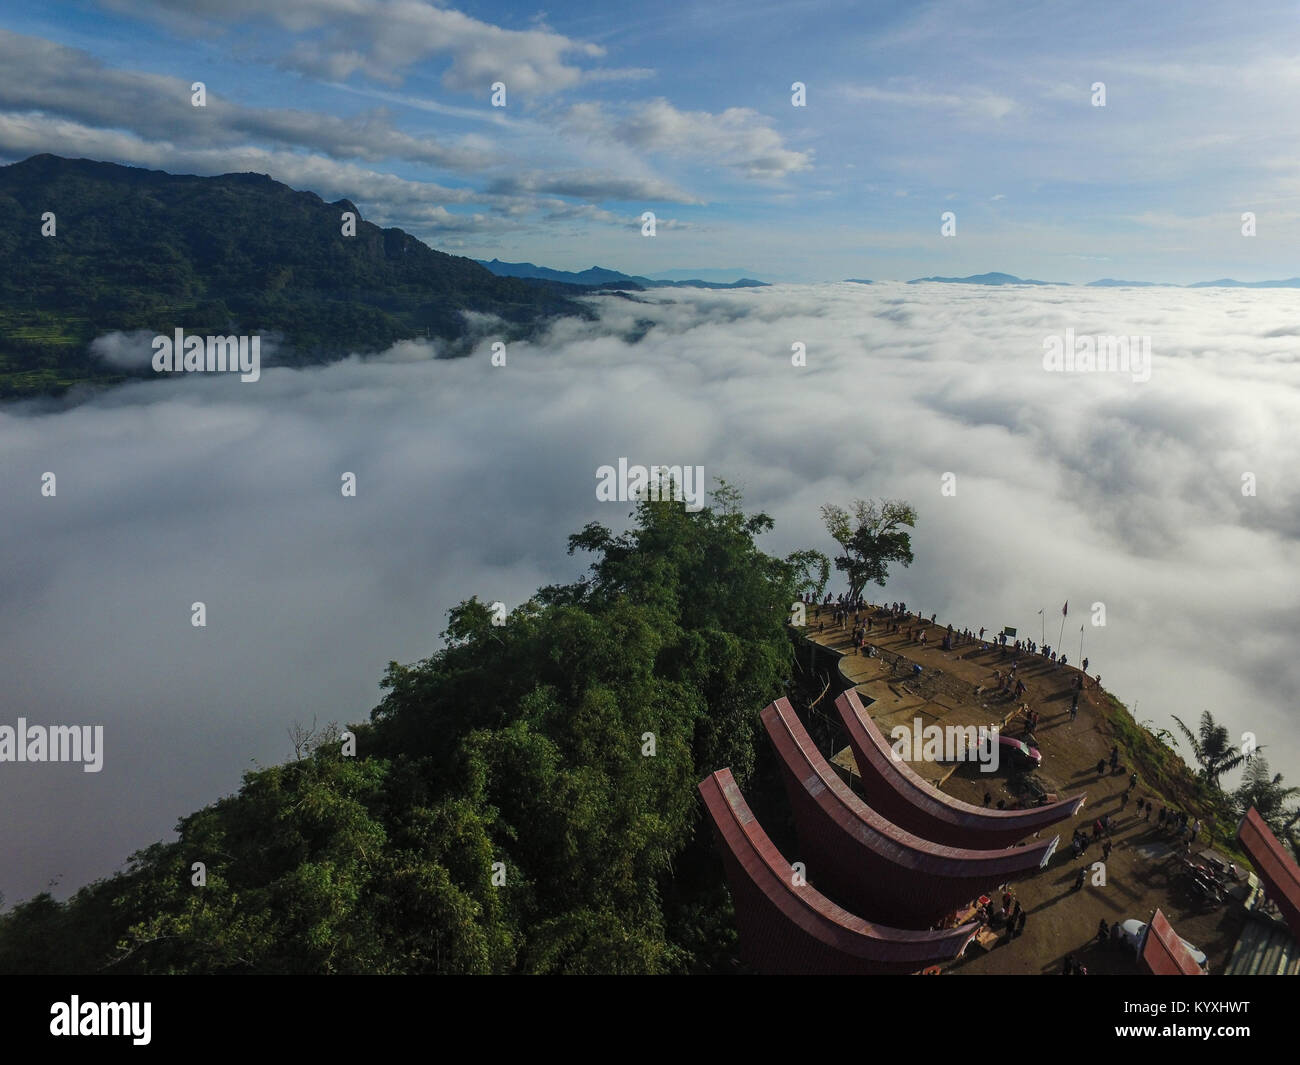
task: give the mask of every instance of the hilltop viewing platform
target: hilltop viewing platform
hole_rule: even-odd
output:
[[[1135,951],[1120,941],[1098,939],[1100,923],[1149,922],[1159,908],[1181,936],[1205,953],[1210,973],[1229,972],[1233,951],[1263,900],[1250,866],[1238,859],[1239,879],[1229,897],[1213,903],[1197,891],[1187,863],[1231,859],[1211,849],[1212,825],[1194,810],[1180,807],[1176,790],[1146,779],[1128,742],[1135,728],[1123,707],[1099,685],[1095,667],[1086,678],[1074,664],[1062,665],[985,629],[965,635],[959,627],[876,603],[835,617],[839,604],[808,604],[797,655],[805,669],[816,654],[814,672],[831,686],[810,710],[835,735],[832,763],[855,790],[863,791],[854,758],[830,705],[840,689],[853,689],[883,735],[900,737],[896,749],[914,772],[943,793],[980,808],[1012,810],[1087,795],[1079,813],[1044,830],[1043,837],[1060,832],[1060,845],[1045,869],[1011,888],[1028,917],[1022,935],[987,934],[947,971],[957,973],[1061,973],[1068,954],[1087,967],[1089,974],[1135,973],[1140,965]],[[952,752],[951,737],[974,736],[981,726],[1023,743],[1041,756],[1039,763],[1001,744],[995,770],[980,764],[978,751]],[[948,741],[944,748],[924,749],[917,729]],[[1087,837],[1082,853],[1075,854],[1072,833]],[[827,654],[840,679],[827,678]],[[1294,945],[1284,968],[1297,966]],[[852,635],[869,623],[858,647]],[[1104,884],[1095,868],[1104,864]]]
[[[1044,742],[1051,737],[1053,756],[1035,773],[1061,797],[1082,790],[1105,797],[1111,777],[1117,794],[1124,790],[1128,778],[1108,771],[1099,783],[1096,772],[1061,775],[1060,764],[1095,768],[1098,758],[1109,758],[1113,744],[1094,727],[1105,697],[1092,674],[1079,690],[1080,671],[1072,665],[1061,667],[1042,655],[1022,650],[1017,657],[1011,638],[1004,647],[994,643],[992,633],[966,641],[954,627],[952,650],[943,650],[946,625],[917,617],[887,619],[878,604],[869,608],[873,626],[864,643],[876,651],[869,657],[853,646],[851,635],[854,626],[852,612],[842,626],[831,621],[833,607],[809,607],[806,636],[822,647],[840,654],[839,673],[857,692],[886,736],[898,724],[913,730],[918,718],[923,726],[997,727],[1009,736],[1023,736],[1033,711],[1040,716],[1031,734]],[[985,775],[969,765],[907,758],[908,763],[924,778],[964,801],[982,804]],[[1015,665],[1015,677],[1026,689],[1018,695],[997,692],[1000,683]],[[840,752],[835,763],[855,774],[851,759]],[[994,794],[1009,806],[1022,797]],[[1079,694],[1077,716],[1070,721],[1075,692]]]

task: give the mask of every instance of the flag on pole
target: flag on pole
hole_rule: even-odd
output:
[[[1063,617],[1068,616],[1068,599],[1063,606],[1063,610],[1062,611]]]

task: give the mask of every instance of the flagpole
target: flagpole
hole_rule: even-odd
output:
[[[1063,631],[1066,618],[1068,615],[1068,600],[1067,603],[1063,608],[1063,617],[1062,619],[1060,636],[1058,638],[1057,657],[1060,658],[1060,644],[1063,639]]]
[[[1084,626],[1081,624],[1080,646],[1079,657],[1078,661],[1081,669],[1082,667],[1082,652],[1084,637]]]
[[[1042,645],[1045,645],[1045,607],[1039,611],[1042,630]]]

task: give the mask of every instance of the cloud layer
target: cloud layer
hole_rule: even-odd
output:
[[[257,384],[200,376],[130,385],[56,413],[22,405],[0,409],[0,485],[8,523],[0,554],[0,667],[7,679],[2,723],[103,724],[104,770],[90,775],[71,765],[0,765],[1,849],[0,891],[13,903],[62,875],[60,892],[112,871],[129,852],[169,833],[175,818],[237,788],[241,770],[287,757],[292,722],[363,720],[380,695],[377,683],[388,660],[412,661],[434,650],[448,607],[472,594],[514,605],[540,585],[574,578],[584,563],[565,555],[565,537],[591,519],[622,528],[628,506],[597,502],[595,469],[616,462],[698,465],[745,488],[747,504],[778,519],[767,548],[831,547],[817,516],[820,503],[886,494],[917,505],[916,562],[881,593],[971,627],[1015,625],[1055,643],[1068,598],[1064,646],[1073,661],[1085,623],[1085,652],[1110,689],[1159,726],[1210,709],[1236,733],[1255,731],[1275,769],[1300,782],[1300,746],[1289,723],[1300,667],[1290,643],[1299,619],[1293,591],[1300,564],[1300,512],[1292,472],[1300,466],[1300,342],[1285,291],[1043,289],[840,285],[654,294],[641,303],[598,296],[599,322],[561,321],[543,343],[510,345],[504,368],[490,365],[490,328],[474,358],[444,362],[409,342],[387,359],[300,370],[268,367]],[[1154,360],[1149,382],[1118,373],[1045,373],[1044,339],[1065,332],[1150,336]],[[191,603],[206,603],[207,628],[191,626]],[[357,475],[356,499],[340,495],[342,474]],[[1089,625],[1091,604],[1105,603],[1107,626]],[[41,496],[42,473],[57,474],[57,496]],[[807,366],[792,366],[792,344],[806,345]],[[942,495],[944,473],[956,474],[956,495]],[[107,356],[127,350],[119,337],[102,345]],[[1256,495],[1242,495],[1244,473],[1254,474]]]

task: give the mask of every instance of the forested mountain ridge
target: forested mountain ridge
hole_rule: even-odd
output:
[[[278,339],[277,362],[295,364],[322,362],[354,352],[377,352],[402,339],[430,336],[456,341],[466,336],[465,310],[495,315],[504,321],[502,340],[528,335],[542,322],[557,315],[591,315],[589,309],[568,297],[582,290],[498,277],[472,260],[436,251],[399,228],[384,229],[363,220],[349,200],[327,203],[313,193],[297,191],[264,175],[248,173],[200,177],[39,154],[0,171],[0,398],[58,392],[77,382],[113,383],[129,375],[88,350],[92,338],[115,331],[147,330],[169,336],[177,326],[192,334],[272,334]],[[357,213],[356,236],[343,236],[343,212]]]

